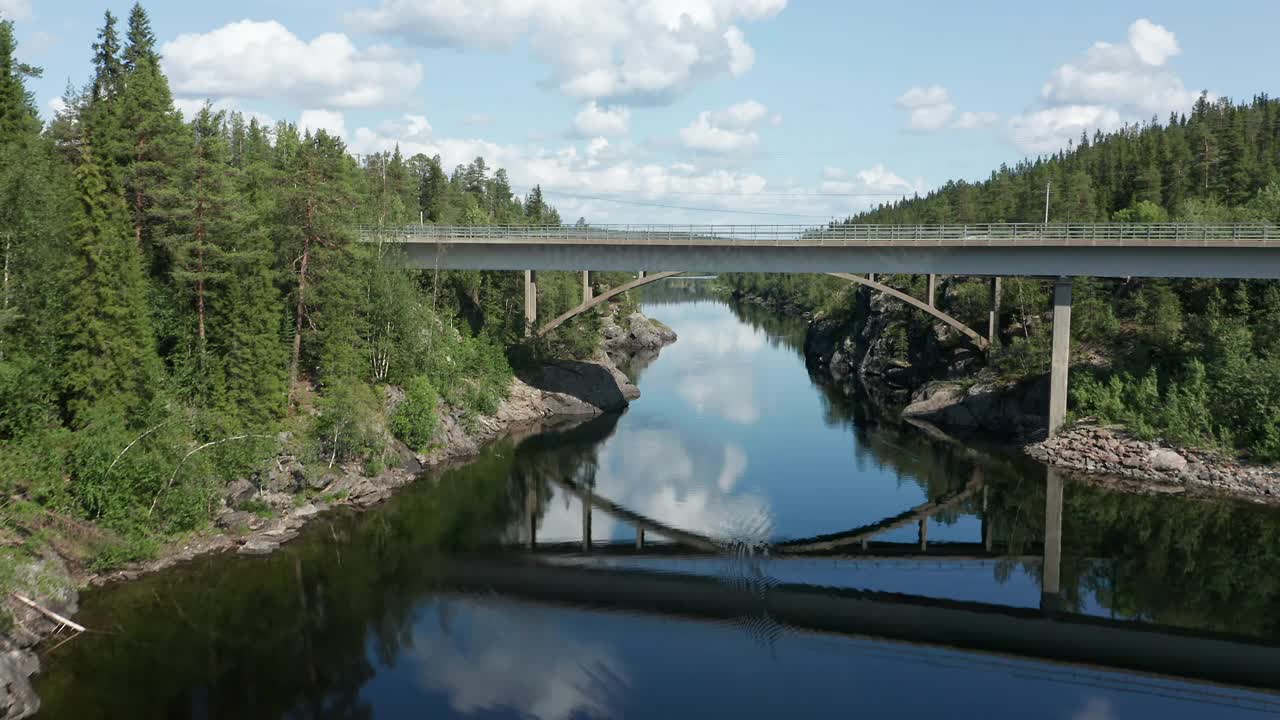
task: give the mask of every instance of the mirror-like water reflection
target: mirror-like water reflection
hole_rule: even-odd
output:
[[[129,584],[84,595],[82,621],[96,631],[52,652],[39,686],[48,718],[304,718],[817,716],[1113,719],[1128,718],[1262,717],[1279,713],[1280,663],[1266,663],[1280,643],[1280,513],[1268,508],[1161,496],[1132,496],[1061,480],[1010,453],[992,452],[902,426],[861,401],[830,394],[810,382],[798,350],[803,324],[756,308],[731,308],[688,282],[662,288],[647,312],[673,326],[682,339],[656,359],[634,360],[644,397],[627,413],[489,448],[476,461],[410,487],[380,508],[324,517],[278,554],[263,558],[213,557]],[[1185,677],[1236,677],[1252,691],[1131,672],[1165,660],[1160,670]],[[692,545],[672,542],[660,528],[687,534]],[[580,552],[585,525],[593,552]],[[638,550],[637,527],[649,528]],[[720,551],[699,550],[699,537]]]

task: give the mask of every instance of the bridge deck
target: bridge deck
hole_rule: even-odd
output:
[[[780,226],[411,226],[392,228],[360,225],[359,232],[365,240],[403,242],[408,262],[415,267],[444,269],[682,271],[823,273],[832,271],[963,275],[1145,277],[1280,278],[1280,225],[1120,225],[1009,225],[905,226],[857,225],[830,227]]]

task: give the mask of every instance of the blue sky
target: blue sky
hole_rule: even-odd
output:
[[[506,166],[518,191],[539,182],[568,219],[583,215],[593,222],[809,223],[957,178],[979,179],[999,164],[1058,147],[1086,127],[1110,127],[1186,108],[1200,89],[1235,98],[1276,91],[1274,68],[1280,67],[1280,2],[1198,2],[967,3],[923,1],[905,4],[786,0],[344,0],[329,3],[294,0],[226,0],[216,3],[154,2],[147,4],[180,107],[191,109],[208,97],[219,105],[342,132],[353,152],[368,153],[400,143],[406,152],[440,153],[449,167],[483,154],[492,166]],[[92,44],[105,9],[127,17],[129,2],[91,0],[0,0],[0,14],[16,20],[23,59],[46,69],[33,88],[47,116],[69,79],[78,85],[88,79]]]

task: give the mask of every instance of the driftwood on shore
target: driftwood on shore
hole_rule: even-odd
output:
[[[68,627],[80,633],[87,632],[85,627],[37,603],[20,593],[15,591],[10,594],[17,600],[63,626]]]

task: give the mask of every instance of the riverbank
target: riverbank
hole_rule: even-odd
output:
[[[37,558],[0,557],[0,579],[51,612],[72,618],[77,611],[78,589],[128,581],[213,553],[235,552],[242,555],[266,555],[298,536],[302,527],[319,515],[343,507],[365,508],[387,500],[396,490],[417,480],[424,468],[466,461],[495,439],[506,436],[528,436],[550,426],[623,411],[641,395],[615,362],[636,353],[654,353],[676,340],[675,332],[637,312],[618,319],[612,313],[603,318],[600,350],[588,361],[553,361],[540,367],[516,372],[506,397],[492,415],[480,415],[444,402],[438,406],[435,440],[428,452],[416,453],[387,434],[396,466],[372,474],[360,463],[337,464],[320,473],[307,473],[288,432],[276,437],[282,450],[268,471],[229,483],[214,523],[207,531],[184,537],[158,548],[152,558],[99,572],[62,556],[55,541],[43,546]],[[35,647],[63,628],[59,622],[9,596],[3,601],[8,625],[0,624],[0,720],[30,717],[40,706],[29,679],[41,670]],[[398,387],[384,388],[382,431],[405,395]],[[90,524],[77,529],[88,534],[96,531]]]
[[[1092,483],[1145,492],[1223,496],[1252,502],[1280,503],[1280,468],[1248,464],[1226,453],[1135,438],[1119,426],[1102,427],[1088,421],[1046,441],[1048,378],[1046,374],[1015,381],[1005,379],[958,333],[939,322],[920,337],[907,337],[896,330],[904,325],[896,315],[906,308],[892,297],[863,297],[848,319],[805,314],[810,318],[804,353],[812,373],[823,382],[830,382],[847,394],[863,390],[881,406],[908,419],[926,422],[950,432],[973,433],[1001,437],[1018,444],[1029,457],[1079,476]],[[738,292],[738,300],[780,309],[793,305]]]
[[[1026,445],[1024,449],[1028,455],[1051,466],[1089,477],[1091,482],[1123,488],[1140,488],[1144,491],[1160,493],[1183,493],[1202,496],[1227,496],[1259,503],[1280,504],[1280,468],[1246,464],[1221,453],[1135,438],[1123,428],[1084,422],[1043,441]]]

